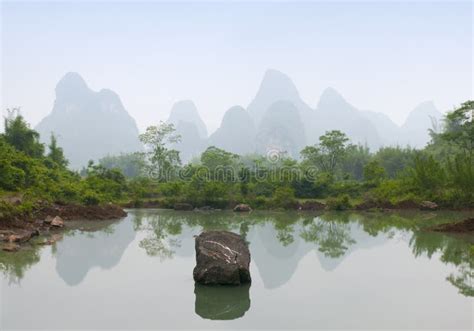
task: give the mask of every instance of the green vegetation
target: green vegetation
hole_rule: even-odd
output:
[[[9,111],[9,115],[5,120],[5,133],[0,135],[0,219],[8,219],[18,214],[29,214],[39,203],[50,202],[61,204],[73,203],[96,204],[111,201],[117,201],[124,197],[127,185],[125,178],[120,171],[106,168],[100,165],[90,164],[84,176],[67,169],[67,162],[61,148],[57,146],[55,137],[51,135],[51,141],[46,152],[43,144],[39,143],[39,134],[30,128],[18,111],[19,110]]]
[[[92,162],[79,173],[67,169],[68,162],[53,135],[47,148],[39,142],[39,134],[31,129],[17,110],[10,111],[5,121],[5,133],[0,135],[0,194],[7,197],[1,200],[1,215],[6,216],[21,207],[7,206],[9,197],[21,195],[23,212],[28,212],[38,200],[60,203],[77,203],[92,205],[108,202],[125,203],[140,206],[152,201],[162,207],[171,207],[178,202],[187,202],[197,207],[206,206],[221,208],[232,207],[240,201],[258,209],[295,209],[306,199],[325,201],[329,209],[342,210],[364,205],[368,208],[401,205],[408,202],[418,203],[424,200],[430,200],[445,208],[474,207],[474,148],[473,101],[468,101],[446,115],[443,129],[439,132],[431,132],[432,140],[424,150],[396,147],[385,147],[372,154],[367,147],[351,144],[345,134],[339,131],[330,131],[321,136],[318,143],[301,150],[301,160],[290,159],[283,153],[277,158],[269,158],[259,155],[236,155],[215,147],[210,147],[190,163],[182,165],[178,151],[168,148],[180,139],[172,125],[163,123],[148,128],[139,138],[146,147],[146,152],[105,157],[96,164]]]

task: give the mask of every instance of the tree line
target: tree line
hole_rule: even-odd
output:
[[[60,203],[98,204],[108,202],[131,202],[138,207],[148,200],[159,201],[162,206],[170,206],[178,202],[187,202],[195,206],[225,207],[237,202],[249,203],[253,208],[295,208],[300,203],[307,200],[324,201],[332,209],[345,209],[364,204],[371,206],[396,205],[404,201],[433,201],[446,208],[474,207],[474,132],[473,117],[474,101],[468,101],[446,114],[440,131],[430,130],[431,141],[421,150],[398,146],[384,147],[372,153],[366,146],[352,144],[344,133],[336,130],[326,132],[316,144],[303,148],[297,161],[282,152],[270,155],[237,155],[213,146],[186,164],[182,164],[179,154],[173,147],[180,139],[171,124],[163,123],[150,127],[139,137],[146,150],[136,153],[104,157],[96,164],[92,161],[80,171],[73,171],[67,168],[68,162],[54,135],[50,136],[50,142],[46,147],[39,142],[39,134],[30,128],[16,108],[5,118],[5,132],[0,135],[0,194],[20,193],[32,201],[39,199]]]

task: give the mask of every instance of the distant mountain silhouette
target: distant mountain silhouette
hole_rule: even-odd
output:
[[[401,128],[401,136],[404,143],[414,147],[422,148],[429,142],[430,138],[428,130],[433,128],[433,126],[439,124],[443,116],[441,112],[437,109],[432,101],[427,101],[420,104],[414,109],[411,112],[404,123]]]
[[[265,155],[270,151],[286,152],[291,157],[298,158],[304,146],[318,144],[320,136],[331,130],[340,130],[348,136],[351,142],[366,145],[373,151],[382,146],[396,145],[422,148],[430,139],[428,130],[441,121],[442,115],[431,102],[424,102],[415,108],[402,126],[398,126],[387,116],[382,113],[370,111],[361,111],[346,101],[340,93],[332,88],[326,88],[320,98],[314,110],[302,100],[295,85],[287,75],[276,70],[271,69],[266,71],[257,93],[246,109],[239,106],[235,106],[227,110],[219,128],[208,137],[207,128],[192,100],[177,101],[172,107],[167,123],[174,123],[177,132],[181,137],[181,142],[170,146],[180,151],[181,160],[185,163],[198,156],[208,147],[212,145],[240,155],[256,152]],[[56,86],[56,98],[53,111],[38,124],[36,128],[41,135],[42,141],[48,143],[52,131],[57,136],[59,144],[63,147],[72,168],[79,168],[87,164],[90,159],[96,160],[106,155],[125,153],[141,150],[136,124],[124,108],[117,94],[106,89],[96,92],[90,90],[84,80],[76,73],[67,73]]]
[[[265,155],[271,152],[285,152],[290,156],[294,158],[298,158],[300,152],[304,147],[306,143],[305,130],[298,110],[293,103],[286,101],[277,101],[269,107],[262,120],[258,128],[256,140],[257,152]]]
[[[254,99],[249,105],[247,109],[249,113],[253,118],[258,128],[266,126],[264,118],[267,112],[272,105],[279,101],[286,101],[293,104],[304,127],[304,144],[312,145],[317,143],[320,136],[331,130],[340,130],[347,134],[350,139],[355,143],[366,144],[374,149],[382,146],[382,141],[373,123],[364,116],[364,114],[347,102],[336,90],[329,88],[324,91],[316,108],[317,109],[313,109],[302,100],[294,84],[288,76],[276,70],[268,70],[265,74],[259,89]],[[285,123],[279,123],[285,127]],[[257,145],[263,142],[257,141]],[[264,144],[269,144],[269,142],[264,142]]]
[[[256,126],[259,127],[269,107],[278,101],[288,101],[292,103],[299,112],[300,117],[305,121],[309,114],[313,112],[311,108],[302,100],[296,87],[290,78],[282,72],[271,69],[266,71],[256,96],[248,106],[247,110],[254,119]]]
[[[179,122],[185,122],[190,123],[195,125],[198,131],[200,137],[203,139],[207,138],[207,129],[205,124],[201,118],[195,105],[192,100],[183,100],[175,103],[172,108],[167,122],[178,126]]]
[[[311,117],[309,135],[309,143],[312,144],[318,142],[319,137],[327,131],[334,130],[339,130],[343,132],[350,138],[351,142],[369,146],[373,149],[380,147],[381,143],[381,139],[375,126],[360,111],[350,104],[333,88],[327,88],[322,94],[316,109]]]
[[[234,106],[226,111],[220,127],[210,136],[208,144],[225,150],[234,153],[241,155],[247,154],[255,152],[255,141],[256,129],[253,120],[244,108],[240,106]]]
[[[194,103],[190,100],[183,100],[175,103],[172,108],[167,123],[170,123],[174,125],[177,133],[181,136],[181,141],[171,147],[181,152],[179,154],[183,163],[189,162],[192,158],[200,155],[205,149],[207,145],[206,143],[207,137],[207,128],[200,116]]]
[[[430,141],[429,130],[434,128],[433,126],[441,125],[443,114],[437,109],[432,101],[427,101],[420,104],[414,109],[410,113],[405,122],[401,127],[397,125],[385,114],[368,111],[363,112],[363,114],[377,129],[381,137],[382,145],[386,146],[390,145],[409,146],[416,148],[422,148]]]
[[[40,134],[43,142],[49,142],[51,132],[57,136],[59,145],[63,148],[72,168],[79,168],[87,164],[88,160],[96,160],[104,156],[139,151],[142,147],[138,139],[138,131],[135,121],[125,109],[118,95],[111,90],[103,89],[98,92],[90,90],[80,74],[70,72],[65,75],[56,86],[56,98],[52,112],[47,116],[35,127]]]
[[[400,131],[400,127],[391,120],[388,116],[384,114],[379,112],[369,111],[363,111],[362,115],[368,119],[372,124],[376,128],[381,140],[380,143],[385,146],[392,145],[403,145]]]

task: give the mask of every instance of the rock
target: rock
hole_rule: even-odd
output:
[[[0,240],[3,241],[9,241],[9,236],[13,234],[13,232],[9,230],[0,230]]]
[[[422,201],[420,204],[420,209],[423,210],[434,210],[438,209],[438,205],[436,203],[429,201]]]
[[[37,235],[37,231],[35,231],[23,230],[23,231],[15,233],[12,234],[8,236],[8,241],[9,243],[20,242],[25,242],[31,239],[33,236]]]
[[[62,218],[58,216],[56,216],[51,222],[51,226],[56,227],[62,227],[64,226],[64,222]]]
[[[20,246],[14,243],[10,242],[11,243],[7,243],[2,246],[2,250],[5,251],[10,252],[14,252],[19,250]]]
[[[308,200],[299,205],[298,208],[300,210],[306,211],[310,211],[325,210],[326,206],[325,204],[317,201],[312,200]]]
[[[201,233],[195,240],[196,260],[196,266],[193,271],[194,280],[198,283],[207,285],[211,284],[216,285],[238,285],[251,282],[251,278],[249,269],[250,261],[250,253],[247,245],[243,238],[237,234],[225,231],[209,231]]]
[[[239,286],[207,286],[196,283],[194,291],[195,295],[195,310],[196,314],[205,319],[216,320],[231,320],[241,318],[250,308],[251,302],[249,294],[250,284],[246,284]]]
[[[235,206],[233,210],[235,212],[248,212],[252,211],[251,207],[249,205],[245,204],[239,204]]]
[[[53,216],[48,215],[44,221],[44,223],[48,224],[52,224],[51,223],[54,218]]]
[[[185,211],[189,211],[193,210],[193,206],[191,204],[187,203],[176,203],[174,206],[174,210]]]

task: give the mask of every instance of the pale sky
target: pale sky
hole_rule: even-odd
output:
[[[446,111],[465,100],[473,98],[473,2],[353,2],[347,3],[321,2],[213,2],[209,3],[159,2],[68,2],[1,2],[2,109],[21,105],[24,116],[34,125],[51,111],[54,100],[54,89],[61,76],[70,71],[78,72],[93,90],[108,88],[118,93],[126,109],[136,120],[140,130],[167,118],[172,104],[180,99],[192,99],[211,132],[218,127],[225,111],[233,105],[247,106],[256,93],[265,70],[269,68],[280,70],[291,77],[302,97],[311,107],[315,107],[323,90],[331,85],[357,108],[385,113],[398,123],[402,123],[409,111],[422,101],[433,100],[440,111]]]

